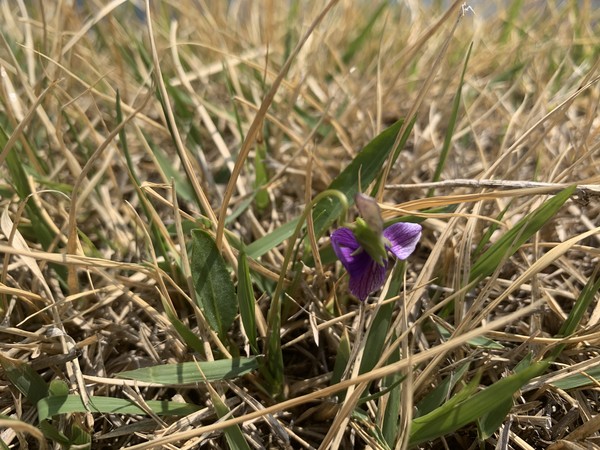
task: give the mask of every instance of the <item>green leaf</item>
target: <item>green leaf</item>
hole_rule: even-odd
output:
[[[384,438],[383,434],[377,425],[371,419],[369,415],[359,409],[356,409],[352,411],[351,417],[353,421],[360,423],[361,429],[375,442],[374,448],[385,450],[391,450],[391,448],[387,443]]]
[[[247,257],[243,248],[239,253],[238,262],[238,280],[237,295],[242,323],[252,351],[256,354],[260,353],[257,341],[257,331],[255,313],[255,301],[254,294]]]
[[[574,374],[550,383],[551,385],[563,390],[577,389],[586,386],[600,384],[600,365],[596,365],[580,373]]]
[[[228,448],[232,450],[251,450],[238,424],[224,428],[223,430],[228,444]],[[222,401],[220,396],[211,387],[209,390],[212,404],[219,418],[222,418],[228,415],[230,411],[226,404]]]
[[[342,60],[346,66],[350,63],[353,57],[356,53],[364,44],[367,40],[372,31],[375,23],[387,6],[389,6],[389,2],[384,1],[375,10],[369,19],[369,20],[365,26],[361,31],[356,38],[355,38],[349,43],[347,48],[342,57]]]
[[[516,252],[520,247],[524,243],[534,234],[541,229],[569,198],[575,190],[576,186],[570,186],[542,204],[537,210],[529,214],[518,222],[512,229],[507,232],[494,244],[485,252],[479,258],[473,265],[470,277],[470,281],[490,275],[503,260]]]
[[[149,141],[149,145],[161,170],[164,174],[167,180],[173,179],[177,193],[184,199],[189,202],[195,202],[196,198],[191,184],[187,178],[183,175],[173,166],[171,157],[164,152],[161,148]]]
[[[416,417],[419,417],[428,414],[441,405],[448,397],[456,385],[458,381],[462,379],[469,367],[469,363],[463,363],[457,370],[447,377],[421,400],[417,405],[417,412]]]
[[[353,204],[355,195],[359,192],[359,188],[365,189],[380,175],[382,167],[393,148],[398,133],[403,123],[402,118],[382,132],[371,141],[330,184],[328,190],[337,190],[345,194],[349,206]],[[314,208],[313,213],[315,234],[319,237],[339,217],[343,210],[340,202],[328,197],[319,202]]]
[[[402,400],[400,384],[406,376],[401,373],[396,373],[384,378],[383,383],[384,390],[389,389],[389,396],[384,404],[379,406],[379,410],[383,410],[383,422],[381,428],[381,432],[385,441],[390,448],[394,448],[396,442],[399,438],[399,417],[401,413],[401,402]],[[400,349],[397,348],[387,362],[387,364],[392,364],[399,361],[401,357]]]
[[[46,382],[29,364],[22,361],[10,358],[0,354],[0,364],[4,370],[7,378],[32,404],[36,404],[41,399],[48,395],[48,386]]]
[[[194,351],[201,355],[205,355],[205,350],[202,342],[198,336],[191,330],[178,318],[173,306],[168,299],[161,298],[165,313],[170,322],[186,344]]]
[[[497,350],[504,349],[503,345],[491,339],[487,338],[483,336],[479,336],[468,341],[467,342],[470,346],[488,349],[493,349]],[[436,323],[435,325],[440,335],[446,340],[450,339],[453,331],[452,327],[450,331],[440,324]]]
[[[71,444],[71,440],[63,433],[56,428],[49,420],[44,419],[40,419],[39,427],[42,432],[46,438],[50,440],[60,444],[66,448]]]
[[[91,448],[92,437],[85,429],[76,423],[71,424],[71,440],[73,447],[79,450],[86,450]]]
[[[59,379],[53,379],[50,383],[48,391],[48,396],[64,396],[68,395],[69,391],[69,387],[67,383],[63,380]]]
[[[137,405],[132,401],[126,399],[96,396],[91,396],[87,409],[80,395],[69,395],[67,396],[58,396],[46,397],[40,400],[37,404],[38,413],[40,420],[44,420],[56,415],[79,412],[84,413],[88,411],[107,414],[107,413],[122,414],[147,414],[145,410]],[[148,400],[144,403],[157,415],[170,416],[184,416],[198,411],[203,408],[197,405],[170,401],[162,401]]]
[[[565,337],[569,336],[575,332],[581,321],[595,297],[600,287],[600,277],[597,276],[600,266],[596,266],[594,273],[590,277],[577,299],[567,318],[561,327],[556,337]]]
[[[402,126],[404,120],[400,119],[377,136],[359,152],[346,168],[333,180],[328,189],[338,190],[346,195],[349,207],[354,203],[354,197],[360,186],[364,189],[372,183],[380,173],[383,165],[393,147],[397,134]],[[247,248],[247,255],[253,258],[258,258],[280,244],[292,235],[299,219],[294,219],[252,243]],[[321,236],[332,223],[339,217],[343,210],[340,202],[328,197],[317,203],[313,211],[315,235]]]
[[[521,371],[503,379],[473,395],[462,396],[461,401],[456,402],[451,399],[443,405],[426,415],[416,418],[412,422],[410,434],[410,445],[415,445],[447,435],[478,419],[487,413],[492,405],[507,401],[513,397],[514,393],[532,378],[544,372],[548,366],[547,362],[536,363]]]
[[[227,359],[204,362],[189,362],[148,367],[119,373],[118,377],[153,383],[171,385],[190,384],[207,381],[209,382],[229,379],[241,376],[254,370],[258,367],[257,357],[246,358]]]
[[[445,137],[436,169],[432,179],[434,182],[439,181],[442,172],[451,146],[458,115],[458,110],[461,103],[461,97],[467,65],[470,57],[473,45],[473,41],[469,46],[463,66],[459,83],[455,94],[451,112],[449,118],[449,122],[446,129]],[[428,196],[433,195],[433,188],[428,191]]]
[[[255,172],[255,177],[254,186],[256,191],[255,199],[257,208],[261,211],[267,208],[270,202],[267,190],[262,187],[268,183],[268,174],[266,164],[267,153],[265,139],[263,143],[255,145],[255,156],[254,160]]]
[[[342,333],[340,341],[337,349],[332,376],[330,382],[331,386],[340,382],[343,374],[348,363],[351,351],[348,333],[345,328]],[[341,398],[345,394],[345,390],[343,392],[336,394]]]
[[[396,303],[390,302],[380,306],[379,310],[373,320],[368,332],[365,345],[365,351],[362,357],[359,373],[361,374],[366,373],[373,369],[381,357],[386,344],[386,339],[392,320],[392,314]],[[386,299],[394,296],[402,290],[403,273],[406,267],[405,263],[399,261],[395,265],[390,286]]]
[[[478,431],[480,440],[484,441],[493,435],[503,423],[513,406],[513,397],[509,397],[492,405],[491,405],[487,412],[480,417],[477,421]],[[532,364],[532,356],[531,354],[523,360],[519,362],[515,368],[515,373],[518,373],[524,370]]]
[[[198,229],[192,231],[191,256],[190,265],[198,304],[203,312],[208,323],[220,336],[223,341],[232,324],[237,313],[237,301],[234,286],[224,261],[212,237],[205,231]]]

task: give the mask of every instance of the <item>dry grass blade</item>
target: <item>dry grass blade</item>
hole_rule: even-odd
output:
[[[1,369],[3,414],[19,421],[4,423],[0,438],[8,448],[79,447],[91,441],[91,448],[320,448],[407,448],[412,428],[425,442],[417,448],[547,448],[589,447],[598,444],[600,308],[597,274],[600,236],[599,10],[591,0],[567,2],[494,1],[479,5],[459,2],[276,1],[227,1],[2,2],[0,12],[0,356],[23,371]],[[329,238],[335,226],[354,226],[359,211],[352,205],[346,212],[332,195],[352,203],[357,191],[375,192],[381,208],[384,230],[400,220],[422,224],[420,242],[405,262],[389,260],[381,285],[361,304],[348,290],[357,275],[338,260]],[[480,414],[479,405],[454,428],[445,423],[443,436],[422,432],[468,392],[487,398],[519,379],[519,371],[547,357],[553,360],[543,374]],[[210,362],[223,370],[195,386],[197,370]],[[86,396],[105,402],[101,414],[79,400]],[[130,403],[128,396],[141,406],[124,415],[111,408]],[[378,219],[362,230],[370,237],[382,232]],[[143,375],[167,374],[161,386]],[[117,380],[119,373],[133,373],[139,380]],[[68,391],[69,410],[60,410],[61,399]]]

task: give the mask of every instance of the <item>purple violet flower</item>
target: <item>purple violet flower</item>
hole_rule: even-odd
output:
[[[381,288],[384,283],[388,263],[386,259],[379,264],[361,245],[350,228],[342,227],[333,232],[330,239],[335,253],[349,274],[350,278],[349,285],[350,292],[362,301],[366,300],[369,294]],[[419,224],[403,222],[398,222],[386,228],[382,231],[386,250],[398,259],[403,260],[413,253],[420,238],[422,228]]]

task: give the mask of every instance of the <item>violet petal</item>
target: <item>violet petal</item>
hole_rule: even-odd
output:
[[[360,253],[354,256],[354,264],[357,270],[352,271],[348,269],[350,277],[349,286],[350,292],[360,300],[363,301],[373,292],[379,290],[384,283],[387,265],[387,260],[383,266],[374,261],[365,251],[361,251]]]
[[[422,227],[418,224],[405,222],[398,222],[387,227],[383,232],[384,237],[391,243],[389,250],[399,259],[404,260],[414,251],[421,236]]]
[[[369,294],[380,288],[384,283],[387,265],[387,260],[384,266],[377,264],[366,251],[362,249],[350,229],[346,228],[340,228],[332,233],[331,238],[332,247],[349,274],[350,278],[349,286],[351,293],[363,301],[367,298]]]

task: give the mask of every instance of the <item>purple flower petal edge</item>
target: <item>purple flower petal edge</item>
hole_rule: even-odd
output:
[[[403,260],[405,259],[413,253],[421,236],[422,228],[419,224],[404,222],[398,222],[387,227],[383,232],[384,237],[389,241],[391,245],[389,249],[398,259]]]
[[[347,228],[340,228],[332,233],[331,238],[332,247],[337,257],[342,263],[350,276],[349,287],[351,293],[362,301],[366,299],[370,293],[379,289],[384,284],[387,265],[387,260],[384,266],[377,264],[366,251],[362,250],[352,231]]]

